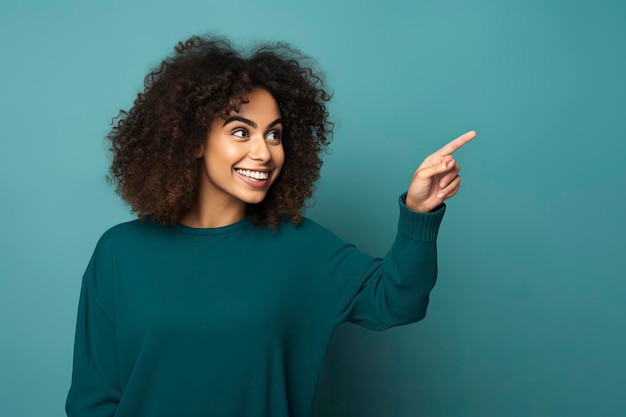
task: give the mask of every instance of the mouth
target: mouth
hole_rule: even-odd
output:
[[[270,172],[268,171],[258,171],[242,169],[235,169],[235,170],[238,174],[246,177],[251,180],[258,181],[267,180],[269,177]]]
[[[269,183],[269,179],[272,171],[266,170],[254,170],[235,168],[234,171],[243,182],[252,188],[261,189],[265,188]]]

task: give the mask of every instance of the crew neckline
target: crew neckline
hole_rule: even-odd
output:
[[[210,236],[220,235],[232,233],[239,230],[244,228],[252,224],[251,220],[247,216],[245,218],[235,223],[228,225],[219,227],[211,228],[197,228],[184,225],[180,223],[176,223],[175,226],[176,230],[188,234]]]

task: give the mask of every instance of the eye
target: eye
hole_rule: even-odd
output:
[[[272,141],[279,142],[281,139],[281,132],[277,131],[272,131],[267,134],[266,139]]]
[[[241,138],[243,138],[248,137],[248,133],[247,130],[239,128],[239,129],[234,130],[231,134],[234,136]]]

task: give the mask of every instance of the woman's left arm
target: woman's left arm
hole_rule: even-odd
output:
[[[437,278],[437,261],[436,238],[445,209],[444,201],[457,193],[460,185],[460,167],[450,155],[477,135],[473,130],[459,137],[425,159],[415,172],[407,193],[401,197],[398,230],[392,247],[383,259],[374,259],[368,262],[355,287],[347,294],[348,298],[343,298],[343,307],[337,324],[346,321],[350,321],[374,330],[379,330],[420,320],[425,316],[430,294]],[[359,264],[363,265],[362,253],[352,246],[346,246],[333,254],[332,258],[340,261],[334,262],[336,271],[345,276]]]

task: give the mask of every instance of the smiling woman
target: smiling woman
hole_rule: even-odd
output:
[[[209,127],[206,143],[202,144],[196,156],[202,160],[202,169],[197,190],[197,203],[181,217],[180,223],[193,227],[217,227],[231,224],[244,218],[247,205],[261,203],[272,185],[279,176],[285,159],[281,138],[283,129],[280,110],[273,96],[265,89],[256,88],[248,94],[238,113],[233,111],[231,116],[224,121],[220,118],[216,118]]]
[[[325,103],[331,98],[324,88],[321,76],[306,65],[309,60],[296,49],[283,44],[260,46],[246,57],[239,53],[226,39],[194,37],[176,46],[176,55],[167,58],[145,78],[145,91],[139,94],[131,110],[120,112],[120,118],[108,136],[113,157],[110,179],[116,185],[119,194],[142,220],[149,218],[164,225],[176,224],[198,201],[197,193],[204,189],[198,185],[205,177],[198,174],[203,161],[200,154],[213,143],[207,143],[207,136],[224,128],[226,119],[235,116],[246,119],[240,112],[270,104],[274,111],[272,122],[281,117],[281,126],[275,126],[286,156],[281,175],[274,175],[275,181],[264,197],[247,207],[246,214],[254,223],[275,228],[287,217],[296,225],[301,221],[303,204],[313,194],[313,183],[318,179],[322,162],[319,154],[329,144],[332,125],[329,121]],[[243,136],[257,128],[238,119],[241,128],[236,135]],[[264,102],[255,106],[249,99],[259,96],[254,90],[265,90],[268,97],[257,97]],[[251,144],[257,144],[256,132]],[[263,120],[251,121],[255,123],[269,123]],[[260,124],[259,129],[268,127]]]
[[[325,105],[329,98],[319,77],[299,52],[283,45],[264,46],[245,56],[226,41],[194,37],[176,47],[176,52],[146,77],[145,88],[129,111],[123,112],[109,135],[113,158],[110,178],[121,196],[138,216],[137,220],[112,227],[100,239],[83,277],[76,332],[72,382],[65,407],[69,417],[249,416],[254,417],[309,416],[330,338],[337,325],[349,321],[377,331],[423,319],[437,274],[436,239],[445,208],[442,202],[458,192],[460,167],[450,155],[476,135],[469,131],[426,158],[416,170],[407,192],[399,198],[400,214],[396,239],[384,258],[370,257],[302,215],[303,204],[311,195],[321,167],[320,153],[327,146],[331,127]]]

